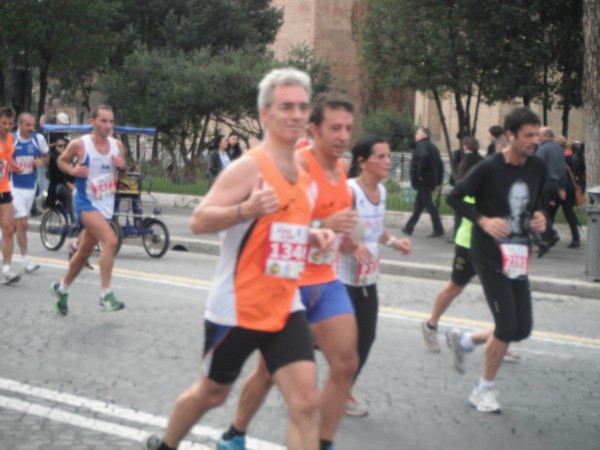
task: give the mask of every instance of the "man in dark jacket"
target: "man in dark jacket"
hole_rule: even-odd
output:
[[[417,191],[416,196],[413,213],[403,229],[403,232],[408,235],[412,235],[414,228],[420,217],[421,213],[425,208],[430,215],[433,226],[433,232],[428,237],[439,237],[444,235],[444,231],[438,211],[432,200],[432,192],[437,189],[441,189],[443,178],[443,165],[439,150],[430,140],[430,131],[426,128],[419,128],[416,133],[415,138],[416,142],[410,166],[410,171],[411,185]]]

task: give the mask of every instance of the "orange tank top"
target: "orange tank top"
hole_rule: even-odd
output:
[[[316,191],[315,205],[312,216],[313,219],[323,219],[340,210],[351,207],[352,201],[342,160],[338,160],[339,178],[335,184],[330,181],[311,150],[307,149],[298,153],[306,161],[310,178],[316,186]],[[337,250],[332,251],[329,255],[325,255],[312,247],[309,251],[306,267],[299,285],[304,286],[326,283],[336,279],[336,273],[334,267],[337,257]]]
[[[311,203],[309,197],[309,186],[310,180],[307,173],[298,166],[298,179],[292,184],[284,178],[273,162],[259,149],[252,149],[247,155],[257,159],[263,179],[270,186],[274,188],[278,196],[280,205],[277,212],[257,220],[251,225],[241,245],[235,273],[235,296],[237,321],[239,326],[262,331],[278,331],[284,327],[292,309],[292,304],[297,294],[298,280],[305,265],[308,237],[308,226],[311,215]]]
[[[0,193],[6,193],[10,191],[10,168],[14,151],[14,144],[12,134],[8,132],[5,143],[0,143]]]

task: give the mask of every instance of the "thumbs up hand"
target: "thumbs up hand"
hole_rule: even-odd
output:
[[[259,176],[259,181],[256,188],[251,193],[248,199],[243,204],[242,214],[244,219],[253,218],[258,218],[272,214],[278,210],[279,206],[279,200],[273,188],[267,184],[261,176]]]

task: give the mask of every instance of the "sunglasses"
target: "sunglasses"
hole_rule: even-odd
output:
[[[64,148],[65,146],[65,144],[56,144],[56,148]]]

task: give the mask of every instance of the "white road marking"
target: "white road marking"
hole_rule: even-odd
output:
[[[92,412],[119,419],[126,420],[164,429],[167,425],[167,418],[104,402],[66,393],[33,386],[5,378],[0,378],[0,389],[34,398],[48,400],[53,402],[84,409]],[[149,433],[148,431],[114,424],[63,411],[57,408],[50,408],[45,406],[8,397],[0,396],[0,408],[7,408],[77,426],[141,442]],[[222,430],[196,424],[191,430],[191,434],[216,441],[221,434]],[[284,450],[284,447],[269,442],[247,437],[247,448],[258,450]],[[191,448],[209,449],[205,446],[192,446]],[[194,445],[198,444],[188,443]]]

